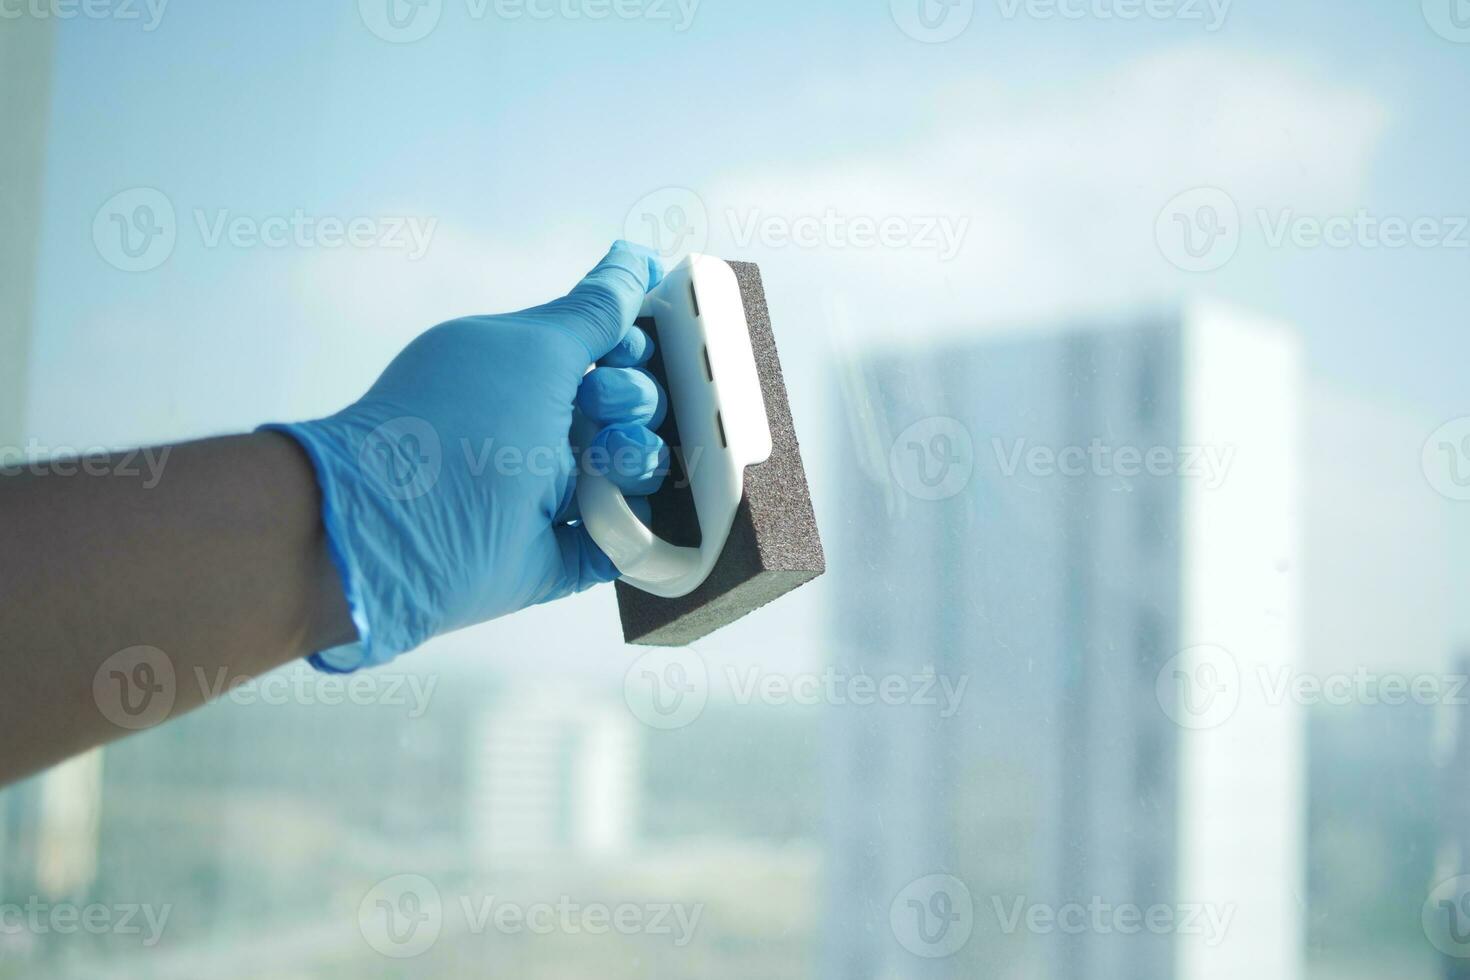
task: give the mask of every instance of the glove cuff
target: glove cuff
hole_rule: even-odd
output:
[[[373,479],[364,479],[364,458],[375,430],[341,414],[327,419],[299,423],[262,425],[257,431],[271,431],[286,435],[298,443],[311,461],[320,492],[322,521],[331,559],[341,581],[350,615],[358,636],[356,642],[316,652],[307,659],[314,668],[327,673],[343,674],[388,663],[401,653],[411,650],[434,632],[412,615],[403,595],[410,590],[394,585],[390,562],[373,560],[393,543],[384,534],[401,515],[391,514],[391,509],[404,503],[372,489]]]

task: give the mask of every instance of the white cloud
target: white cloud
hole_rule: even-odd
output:
[[[1249,246],[1226,272],[1207,280],[1177,272],[1157,252],[1153,225],[1163,205],[1180,192],[1204,184],[1226,189],[1245,212],[1289,205],[1300,211],[1356,208],[1388,115],[1379,98],[1299,61],[1190,45],[1164,49],[1085,80],[1054,85],[1018,84],[979,72],[923,90],[914,77],[868,72],[848,78],[817,77],[793,86],[780,110],[764,109],[766,156],[742,154],[681,180],[700,194],[710,215],[709,253],[766,261],[775,273],[768,284],[789,315],[820,323],[820,294],[837,292],[881,330],[972,329],[995,322],[1028,322],[1072,311],[1126,308],[1217,283],[1251,262]],[[304,257],[295,276],[298,299],[310,313],[316,353],[330,352],[349,330],[354,355],[378,364],[432,320],[472,312],[509,310],[561,293],[619,232],[625,204],[610,199],[603,215],[578,215],[558,201],[538,202],[547,217],[528,239],[522,222],[514,242],[441,213],[429,253],[415,264],[392,252],[321,251]],[[945,263],[930,249],[770,246],[739,234],[753,214],[790,222],[830,211],[849,217],[942,218],[966,232],[958,256]],[[617,195],[640,182],[613,180],[608,193]],[[825,120],[814,144],[810,120]],[[422,213],[401,204],[382,213]]]
[[[873,99],[871,81],[864,86],[876,137],[871,150],[816,164],[796,165],[778,159],[762,169],[730,174],[705,194],[712,219],[712,252],[756,251],[736,248],[725,215],[758,208],[764,213],[795,217],[834,209],[846,215],[947,215],[972,219],[963,251],[954,261],[940,263],[932,251],[783,248],[767,257],[803,267],[803,278],[851,294],[864,309],[886,308],[895,325],[909,331],[917,319],[972,327],[999,319],[1044,317],[1068,310],[1117,307],[1200,285],[1165,264],[1154,245],[1154,220],[1165,203],[1180,192],[1201,185],[1225,188],[1245,211],[1289,205],[1301,210],[1356,207],[1388,114],[1380,100],[1296,62],[1188,46],[1153,54],[1080,85],[1018,89],[984,76],[936,90],[925,128],[897,139],[882,139],[877,127],[912,128],[912,91],[893,85],[891,100]],[[832,98],[831,85],[802,90],[797,96],[825,106]]]

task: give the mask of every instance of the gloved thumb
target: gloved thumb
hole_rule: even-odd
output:
[[[663,271],[657,253],[646,247],[620,240],[615,242],[606,256],[556,305],[559,312],[569,314],[565,326],[587,346],[590,360],[595,362],[612,350],[632,326],[643,303],[645,294],[662,280]]]

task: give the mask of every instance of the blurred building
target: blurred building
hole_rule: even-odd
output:
[[[471,852],[482,867],[501,868],[543,862],[552,856],[574,860],[614,858],[626,855],[632,844],[637,813],[640,732],[637,723],[619,702],[588,700],[558,692],[515,691],[480,716],[469,751],[466,824]]]
[[[1295,664],[1297,354],[1286,330],[1219,310],[1190,309],[1129,321],[971,339],[920,352],[884,350],[850,369],[840,410],[850,422],[853,485],[838,488],[852,515],[833,541],[838,575],[834,667],[839,674],[915,678],[931,670],[965,695],[950,716],[920,699],[832,711],[826,751],[830,784],[826,976],[847,980],[893,977],[1291,979],[1302,973],[1303,756],[1301,711],[1263,682]],[[1136,922],[1129,907],[1169,918]]]

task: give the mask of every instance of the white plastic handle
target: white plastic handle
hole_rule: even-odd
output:
[[[710,256],[692,255],[670,272],[647,297],[640,315],[655,319],[658,346],[666,372],[669,402],[680,433],[680,452],[690,484],[701,535],[699,547],[676,546],[655,535],[637,518],[616,486],[605,476],[581,467],[577,492],[581,518],[592,538],[615,564],[623,580],[644,591],[668,598],[689,594],[705,581],[724,547],[742,496],[745,467],[768,460],[773,446],[738,281],[728,263]],[[597,430],[580,412],[576,417],[578,444],[587,446]]]

